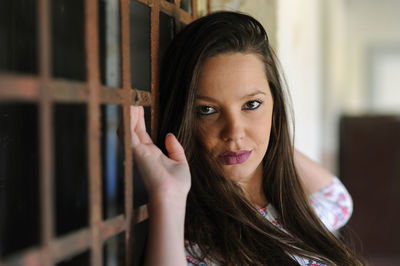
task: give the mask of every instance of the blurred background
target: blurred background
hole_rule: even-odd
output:
[[[353,232],[356,245],[372,265],[400,265],[400,232],[399,228],[400,220],[400,18],[400,1],[394,0],[322,0],[258,0],[246,1],[234,0],[228,1],[214,0],[213,9],[239,10],[255,16],[266,28],[285,74],[292,99],[295,119],[295,143],[296,147],[340,177],[352,195],[354,203],[354,212],[348,227]]]
[[[327,168],[341,179],[353,196],[354,213],[344,233],[351,233],[357,248],[370,264],[379,266],[400,265],[400,96],[400,0],[235,0],[85,0],[0,0],[0,265],[20,265],[13,258],[41,261],[45,231],[50,233],[52,240],[66,243],[54,259],[55,265],[70,266],[95,264],[91,244],[87,240],[92,235],[90,219],[94,207],[101,210],[101,226],[111,225],[115,233],[100,240],[103,249],[100,253],[104,265],[141,265],[146,239],[147,222],[146,215],[135,220],[132,234],[128,233],[129,209],[134,208],[134,220],[146,209],[146,194],[138,174],[132,168],[128,147],[122,147],[115,134],[118,125],[123,119],[123,106],[135,103],[136,99],[123,100],[134,87],[146,95],[156,91],[158,63],[176,32],[194,18],[215,10],[238,10],[254,16],[265,26],[286,78],[293,104],[295,127],[295,144],[298,149]],[[96,104],[97,108],[89,108],[88,79],[99,83],[101,97]],[[97,178],[101,183],[96,192],[102,198],[95,205],[90,202],[93,185],[89,183],[90,169],[99,169]],[[97,29],[87,33],[87,22],[93,22],[93,15],[85,8],[87,3],[97,4],[99,19],[91,25]],[[95,47],[92,36],[98,30],[98,66],[89,61],[87,56]],[[145,111],[150,133],[154,106],[147,101]],[[43,182],[46,173],[54,184],[43,196]],[[51,213],[52,229],[46,229],[43,212]],[[99,146],[97,159],[93,159],[92,137]],[[49,13],[40,10],[40,3],[49,2]],[[49,39],[42,38],[40,25],[47,29]],[[38,44],[48,42],[50,48],[45,52]],[[42,86],[42,76],[49,78],[48,88]],[[42,21],[43,14],[48,14],[48,28]],[[97,81],[88,71],[99,71]],[[129,61],[130,67],[121,68],[123,60]],[[52,158],[43,159],[46,152]],[[94,120],[98,122],[97,126],[90,124]],[[44,67],[46,59],[50,69]],[[84,237],[77,239],[76,234]]]

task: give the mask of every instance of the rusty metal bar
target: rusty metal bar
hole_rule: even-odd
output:
[[[159,68],[159,20],[160,4],[160,0],[157,1],[153,1],[153,5],[151,8],[151,13],[150,18],[151,20],[150,25],[151,33],[150,37],[151,47],[151,84],[152,102],[151,107],[152,105],[151,112],[151,135],[154,141],[156,138],[158,114],[158,102],[159,98],[158,87],[158,80],[159,76],[158,72]]]
[[[131,150],[130,114],[131,96],[132,89],[131,91],[130,61],[131,57],[130,52],[130,29],[129,25],[130,17],[130,11],[129,0],[120,0],[121,18],[121,31],[122,71],[122,91],[124,96],[123,99],[123,125],[125,134],[124,135],[124,153],[125,159],[124,178],[125,220],[126,224],[125,237],[125,265],[128,266],[132,265],[133,258],[132,258],[133,242],[133,227],[132,223],[133,211],[133,161]],[[134,100],[137,100],[136,94]]]
[[[192,17],[189,13],[172,3],[168,2],[164,0],[160,0],[162,1],[159,1],[160,5],[160,10],[170,16],[174,17],[175,19],[180,21],[186,24],[188,24],[192,21]]]
[[[100,91],[99,54],[98,18],[98,0],[85,0],[85,37],[87,77],[89,95],[88,104],[88,149],[89,175],[89,207],[90,213],[89,217],[91,236],[91,265],[96,266],[102,266],[103,262],[102,249],[102,244],[100,236],[100,227],[102,219],[102,203],[101,170],[100,145]]]
[[[181,6],[181,0],[174,0],[174,3],[176,7],[180,8]]]
[[[40,79],[34,76],[12,75],[0,75],[0,101],[17,101],[36,102],[39,98],[39,93]],[[51,89],[53,101],[60,102],[88,102],[89,95],[87,83],[61,79],[55,79],[48,81],[48,85]],[[130,89],[126,92],[119,88],[114,88],[103,86],[101,86],[100,95],[100,102],[108,104],[123,104],[127,99],[131,105],[151,106],[151,93],[143,90],[136,89],[132,90]]]
[[[140,223],[141,222],[149,218],[148,209],[148,205],[146,204],[143,205],[135,209],[134,224]]]
[[[0,263],[1,266],[19,266],[23,265],[36,266],[41,266],[42,264],[42,253],[41,249],[37,248],[31,248],[29,249],[24,251],[13,255],[8,258]]]
[[[0,101],[6,101],[15,100],[35,102],[39,99],[39,82],[37,77],[32,76],[8,75],[0,75]]]
[[[193,20],[197,19],[198,15],[197,8],[197,0],[192,0],[192,16]]]
[[[52,255],[55,261],[59,262],[66,258],[71,257],[75,255],[80,253],[86,249],[91,246],[92,239],[91,238],[91,229],[86,228],[74,232],[67,235],[59,239],[56,240],[52,246]],[[99,226],[99,233],[100,231],[99,244],[111,237],[120,233],[124,231],[126,227],[125,224],[123,214],[103,222]]]
[[[50,259],[54,262],[59,262],[63,260],[74,256],[89,248],[91,245],[91,228],[84,228],[52,241],[49,251],[42,246],[42,248],[31,248],[15,254],[7,258],[2,262],[0,262],[0,266],[29,265],[43,265],[43,255],[50,256]],[[120,215],[110,219],[101,223],[100,228],[100,237],[99,242],[102,242],[124,231],[127,227],[125,222],[124,215]]]
[[[212,12],[212,1],[211,0],[207,0],[207,12],[210,13]]]
[[[117,216],[106,221],[102,223],[101,230],[101,237],[102,241],[105,241],[111,237],[117,235],[122,232],[126,230],[127,228],[124,215],[120,214],[122,215]]]
[[[52,256],[55,262],[59,262],[63,260],[74,256],[82,252],[87,249],[91,246],[91,232],[90,228],[83,228],[85,229],[78,230],[71,233],[60,238],[53,242],[51,249]]]
[[[89,98],[89,95],[88,84],[83,82],[72,81],[60,79],[56,80],[52,80],[52,86],[54,90],[54,99],[55,101],[64,102],[88,102]]]
[[[180,5],[176,5],[175,3],[171,3],[165,0],[136,0],[136,1],[145,5],[151,8],[155,6],[155,5],[159,5],[159,10],[167,14],[168,15],[173,17],[186,24],[190,23],[192,20],[192,15],[180,8]]]
[[[50,4],[49,0],[38,0],[38,13],[39,43],[38,47],[39,51],[39,74],[40,78],[39,89],[39,94],[40,98],[39,105],[39,121],[40,125],[39,129],[40,143],[40,187],[41,225],[40,232],[41,230],[42,257],[41,265],[48,266],[54,265],[51,256],[50,249],[52,245],[54,233],[53,178],[53,156],[52,111],[52,91],[49,85],[51,64],[50,17]]]

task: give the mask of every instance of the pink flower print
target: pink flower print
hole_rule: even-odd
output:
[[[347,198],[345,194],[343,193],[341,193],[339,199],[339,201],[345,201]]]
[[[186,258],[187,261],[193,263],[198,263],[196,259],[195,259],[191,256],[187,255]]]

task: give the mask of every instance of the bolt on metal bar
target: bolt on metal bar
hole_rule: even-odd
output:
[[[145,220],[148,219],[149,216],[148,211],[148,204],[145,204],[135,209],[134,224],[136,224],[140,223]]]
[[[51,64],[51,57],[50,53],[51,49],[50,32],[50,5],[49,0],[40,0],[38,9],[39,41],[38,50],[39,48],[39,74],[40,78],[39,89],[39,116],[40,130],[39,134],[40,138],[40,195],[41,217],[41,239],[42,249],[41,264],[45,266],[54,266],[51,255],[50,250],[53,240],[54,232],[53,179],[53,146],[52,123],[52,92],[49,85]]]
[[[130,29],[129,20],[130,22],[129,13],[130,9],[128,0],[120,0],[121,18],[121,31],[122,71],[122,89],[124,97],[123,108],[124,146],[124,156],[125,160],[124,177],[124,195],[125,221],[126,225],[125,234],[125,266],[131,266],[133,259],[131,250],[133,250],[133,227],[132,223],[133,211],[133,161],[131,149],[130,115],[130,107],[132,103],[130,96],[132,92],[131,88],[130,63]],[[136,101],[136,94],[134,98]]]
[[[103,266],[102,248],[102,244],[100,236],[100,227],[102,219],[102,199],[101,176],[100,141],[100,91],[99,54],[98,19],[98,0],[85,0],[85,39],[86,57],[87,79],[89,92],[88,109],[88,151],[89,173],[89,209],[90,211],[89,220],[91,235],[91,265],[96,266]]]

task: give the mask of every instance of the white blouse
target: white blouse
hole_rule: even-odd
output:
[[[314,193],[309,196],[311,204],[319,218],[329,231],[334,232],[344,226],[350,218],[353,210],[353,203],[350,195],[344,186],[337,177],[334,177],[331,183],[326,187]],[[279,228],[284,231],[284,229],[279,220],[279,216],[275,208],[270,203],[266,207],[259,210],[264,217]],[[198,261],[190,255],[186,249],[189,244],[185,241],[186,258],[189,266],[195,265],[206,266],[217,266],[216,264],[207,261],[201,262]],[[321,263],[293,256],[298,261],[300,265],[309,266],[326,265]],[[196,245],[190,248],[196,252]]]

